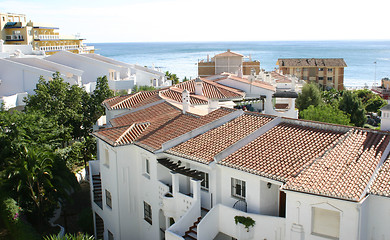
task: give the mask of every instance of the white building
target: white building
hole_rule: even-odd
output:
[[[33,94],[35,88],[41,75],[46,79],[51,79],[54,73],[59,72],[64,81],[84,87],[87,92],[95,90],[97,78],[104,76],[108,77],[109,87],[113,90],[123,90],[130,91],[136,85],[151,85],[157,87],[169,86],[171,82],[165,79],[165,74],[151,69],[132,64],[128,64],[95,54],[76,54],[65,51],[61,51],[46,58],[30,55],[25,51],[26,55],[22,54],[19,50],[26,46],[31,50],[31,45],[22,46],[4,45],[0,44],[0,78],[1,82],[0,93],[0,101],[7,109],[24,105],[23,98],[28,94]],[[14,51],[19,54],[10,54]]]
[[[204,116],[199,116],[190,112],[183,113],[181,109],[167,100],[145,101],[145,97],[132,97],[132,107],[116,116],[112,114],[106,127],[93,133],[98,138],[98,161],[90,161],[91,194],[96,236],[106,239],[220,239],[332,239],[390,239],[390,233],[386,224],[390,219],[390,170],[389,166],[390,138],[389,133],[345,126],[284,118],[234,109],[220,108]],[[235,216],[251,217],[256,224],[247,231],[241,223],[235,224]],[[187,91],[183,91],[183,106],[189,102]],[[120,104],[122,99],[109,99]]]

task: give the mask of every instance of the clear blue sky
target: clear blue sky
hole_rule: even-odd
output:
[[[29,0],[7,1],[0,0],[0,12],[23,13],[27,15],[27,19],[39,22],[49,23],[60,28],[60,34],[74,34],[79,33],[90,42],[129,42],[194,41],[255,41],[278,40],[341,40],[390,39],[390,32],[388,28],[388,3],[383,0],[362,1],[338,0],[317,1],[309,0],[239,0],[133,0]]]

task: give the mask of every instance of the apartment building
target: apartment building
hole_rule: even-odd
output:
[[[217,54],[210,59],[208,55],[206,60],[202,60],[198,62],[198,76],[204,77],[221,74],[222,73],[228,73],[239,74],[240,78],[243,75],[250,75],[253,68],[256,74],[258,74],[260,70],[260,61],[254,61],[250,58],[246,60],[244,55],[234,52],[229,49],[223,53]]]
[[[75,53],[94,53],[94,47],[83,44],[83,39],[77,36],[71,36],[61,35],[56,31],[60,28],[51,25],[27,21],[26,15],[22,14],[6,13],[0,13],[0,23],[1,39],[5,41],[5,44],[22,45],[32,45],[34,51],[42,51],[47,55],[51,55],[62,50],[66,50]]]
[[[390,237],[386,222],[390,221],[390,172],[389,168],[390,136],[388,131],[377,131],[338,125],[292,119],[227,108],[219,108],[203,116],[187,111],[186,107],[189,103],[188,92],[183,90],[181,108],[164,99],[155,98],[155,93],[140,93],[129,102],[128,109],[115,117],[106,106],[108,119],[107,127],[94,132],[98,146],[98,160],[89,162],[92,205],[96,237],[104,239],[165,239],[169,240],[190,239],[325,239],[386,239]],[[254,219],[254,225],[246,228],[234,219],[239,216]],[[110,99],[105,103],[110,105],[119,103],[121,99]]]
[[[284,74],[293,75],[298,77],[298,78],[307,82],[313,82],[319,84],[320,87],[325,88],[334,88],[338,90],[343,90],[344,86],[343,84],[344,80],[344,68],[347,66],[343,58],[287,58],[285,59],[278,59],[276,65],[279,65],[279,70]]]

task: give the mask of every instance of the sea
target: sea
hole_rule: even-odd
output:
[[[390,77],[390,40],[388,41],[270,41],[248,42],[147,42],[143,43],[139,42],[119,43],[91,43],[87,45],[95,45],[96,53],[121,61],[128,63],[137,64],[144,66],[153,67],[176,74],[180,79],[186,78],[195,78],[197,75],[197,62],[203,59],[207,59],[207,55],[211,57],[228,49],[260,61],[260,67],[267,71],[271,71],[277,68],[276,62],[278,58],[343,58],[348,66],[345,70],[344,83],[345,87],[354,88],[369,87],[380,84],[380,80],[386,77]]]

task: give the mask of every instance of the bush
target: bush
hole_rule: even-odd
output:
[[[255,220],[254,220],[250,217],[238,216],[236,216],[234,217],[236,226],[239,223],[243,224],[249,233],[249,227],[253,227],[255,224]]]
[[[92,236],[87,235],[89,234],[78,233],[80,234],[66,234],[62,237],[56,235],[52,235],[44,237],[44,240],[94,240],[96,239]]]
[[[14,240],[23,240],[27,239],[32,240],[36,240],[41,239],[39,235],[31,225],[21,218],[22,210],[17,204],[15,200],[11,198],[5,198],[1,203],[1,208],[0,214],[5,226]]]

